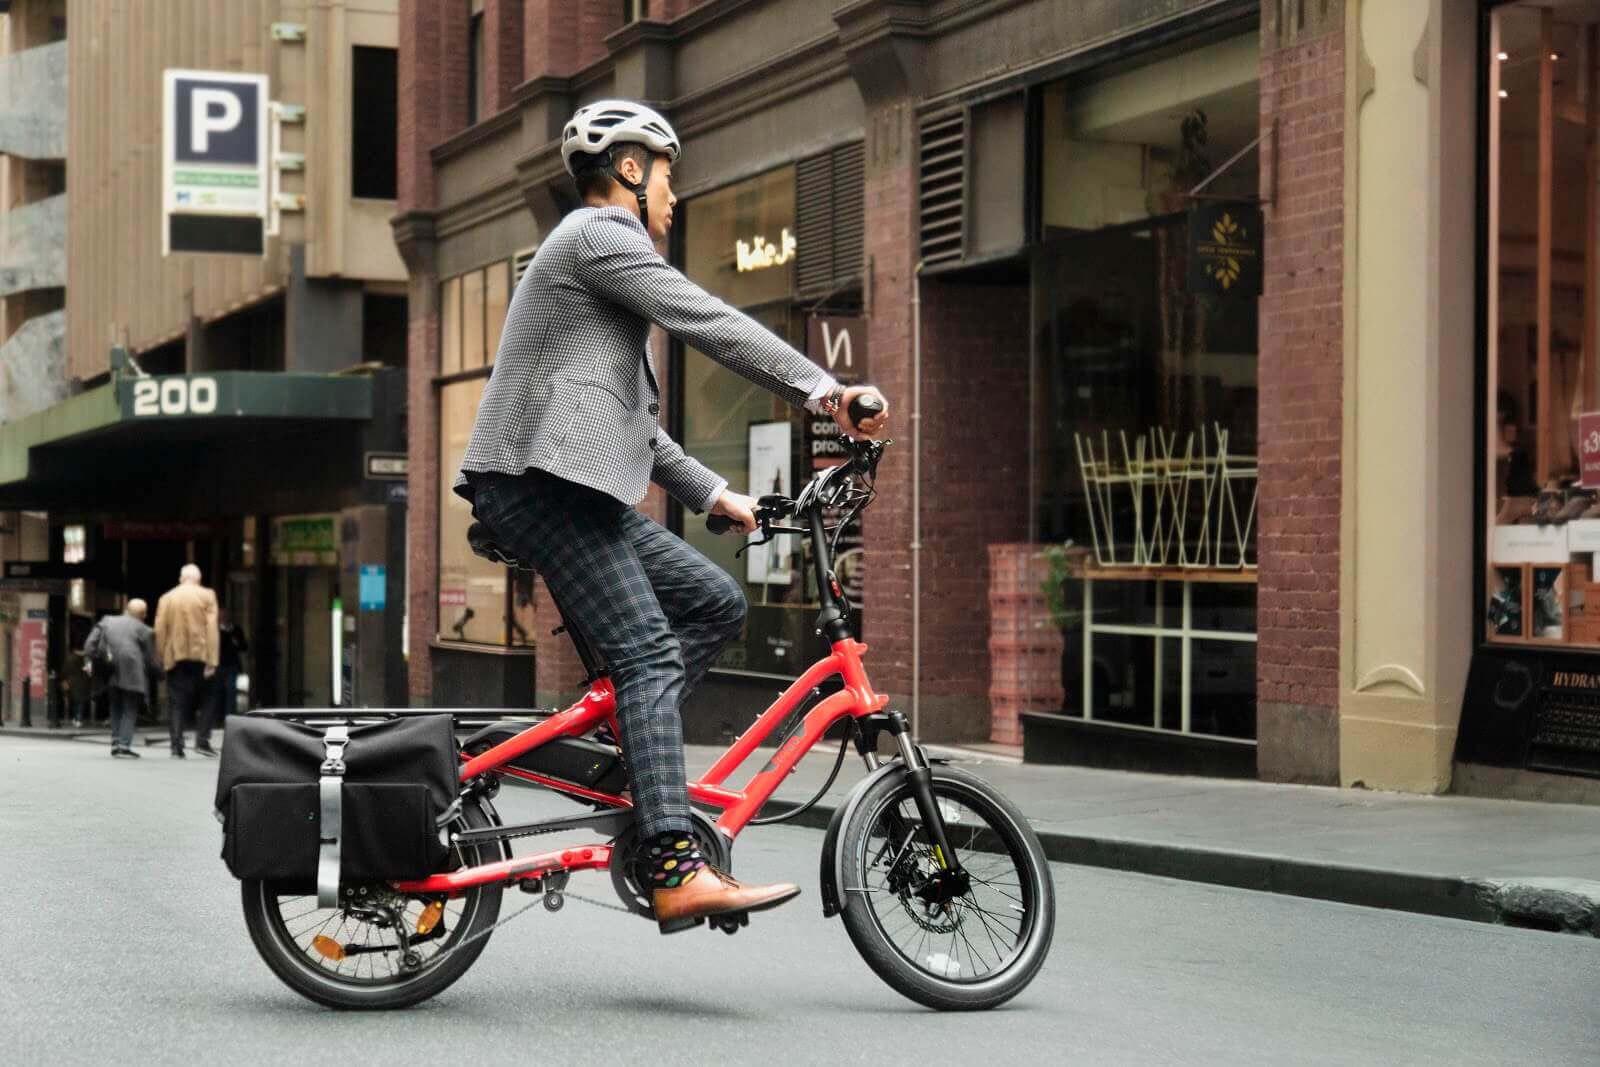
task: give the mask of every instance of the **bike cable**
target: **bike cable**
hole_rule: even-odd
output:
[[[799,806],[787,809],[776,815],[763,818],[755,817],[750,820],[750,825],[768,825],[780,823],[794,819],[817,804],[833,785],[841,769],[847,749],[855,734],[856,726],[854,719],[845,719],[847,725],[835,763],[826,780],[814,796]]]

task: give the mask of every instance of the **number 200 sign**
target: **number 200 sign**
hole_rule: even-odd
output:
[[[132,413],[134,417],[204,415],[214,414],[218,406],[218,391],[216,379],[207,377],[166,377],[158,379],[146,378],[132,382]]]

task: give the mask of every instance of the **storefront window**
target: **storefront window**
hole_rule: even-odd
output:
[[[1261,279],[1261,215],[1257,202],[1258,42],[1253,33],[1146,57],[1049,86],[1043,97],[1041,212],[1046,234],[1033,262],[1036,537],[1053,550],[1067,650],[1061,666],[1067,713],[1119,725],[1243,740],[1254,738],[1257,395],[1257,302]]]
[[[440,641],[520,646],[534,645],[532,578],[527,572],[511,572],[470,552],[466,534],[472,520],[470,506],[452,490],[500,339],[507,308],[511,265],[505,261],[445,281],[441,286],[441,371],[446,380],[440,386],[440,524],[438,600]]]
[[[1485,634],[1491,642],[1600,647],[1600,587],[1596,586],[1595,552],[1600,549],[1600,369],[1594,354],[1600,333],[1594,278],[1600,264],[1596,241],[1596,190],[1600,169],[1591,147],[1600,131],[1595,62],[1600,6],[1526,2],[1500,6],[1492,15],[1484,84],[1489,106],[1488,295],[1487,560]]]
[[[806,348],[806,315],[795,303],[796,211],[794,167],[785,167],[685,203],[685,271],[693,281],[742,310],[803,352]],[[813,420],[763,388],[726,369],[694,349],[684,351],[680,380],[683,442],[687,451],[729,480],[733,489],[755,496],[775,492],[793,496],[813,473]],[[791,535],[737,555],[743,539],[708,534],[701,519],[686,518],[682,536],[741,582],[751,607],[745,634],[725,651],[717,668],[791,677],[804,668],[812,649],[812,620],[819,606],[808,563],[809,547]]]

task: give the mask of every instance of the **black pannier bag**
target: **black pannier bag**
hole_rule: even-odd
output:
[[[372,723],[327,727],[250,714],[230,721],[220,762],[215,802],[225,830],[222,857],[234,877],[315,886],[324,899],[342,883],[420,878],[438,869],[449,853],[441,838],[440,823],[453,815],[457,807],[459,759],[450,715],[407,715]]]

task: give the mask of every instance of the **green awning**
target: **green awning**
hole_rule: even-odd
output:
[[[212,373],[121,378],[77,395],[36,414],[0,426],[0,500],[17,501],[37,495],[42,501],[55,496],[69,483],[84,485],[125,466],[130,455],[144,456],[156,467],[165,466],[164,457],[181,450],[247,448],[256,437],[306,433],[373,418],[373,382],[369,377],[275,372],[224,371]]]

